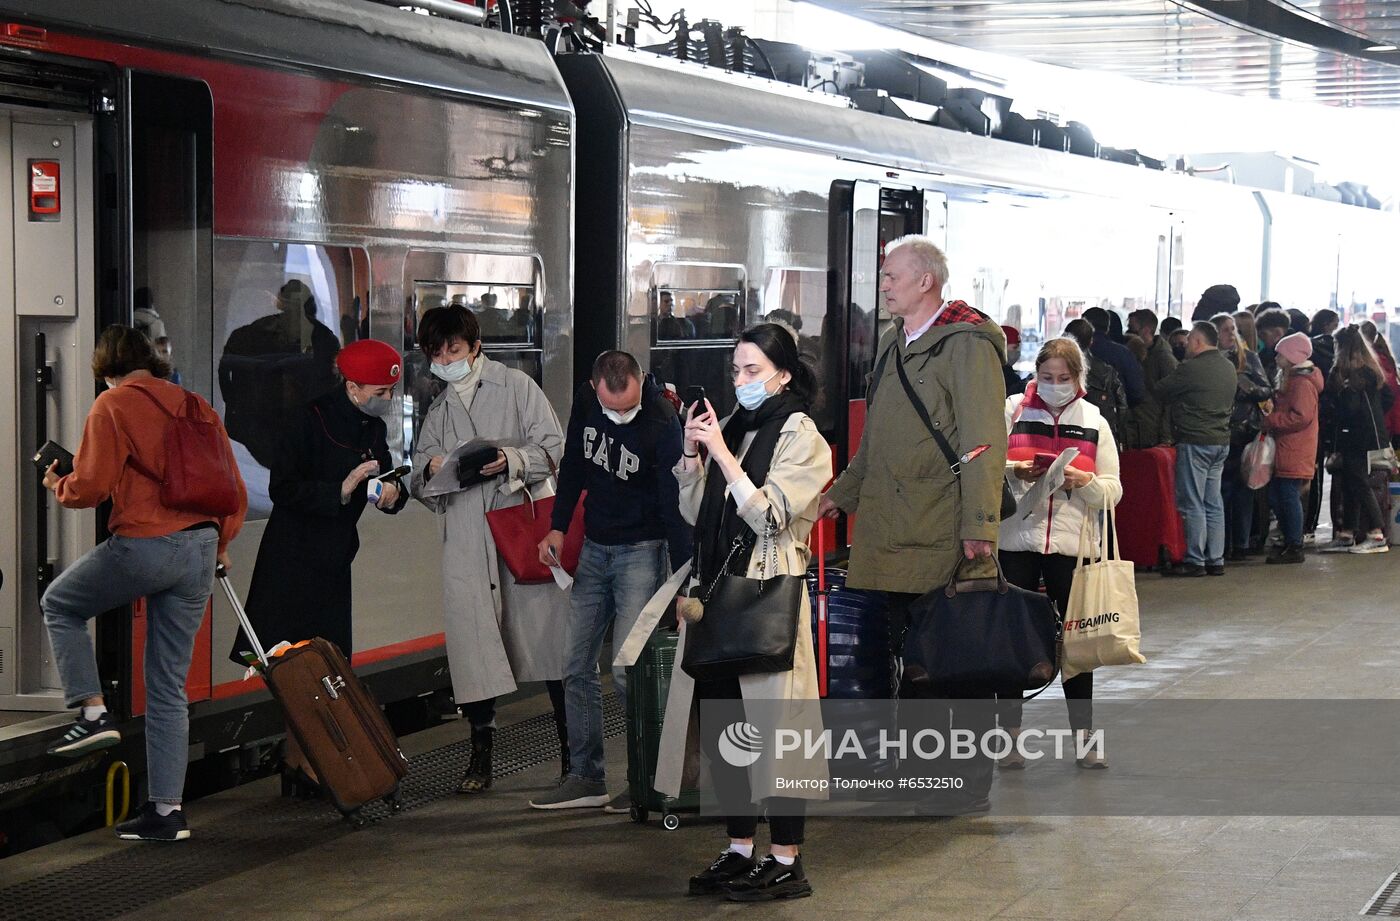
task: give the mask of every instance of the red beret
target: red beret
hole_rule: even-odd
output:
[[[1020,343],[1020,330],[1003,324],[1001,328],[1006,337],[1008,345],[1016,345]]]
[[[348,344],[338,354],[336,360],[338,369],[347,380],[366,386],[380,386],[396,384],[401,376],[401,356],[392,346],[377,340],[367,339]]]

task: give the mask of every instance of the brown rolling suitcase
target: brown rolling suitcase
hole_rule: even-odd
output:
[[[360,681],[337,646],[321,637],[285,651],[270,662],[221,566],[218,578],[263,668],[265,682],[284,711],[292,734],[337,808],[357,826],[363,823],[361,807],[376,799],[382,799],[394,810],[400,807],[399,784],[408,771],[408,762],[398,746],[397,738],[369,690]]]

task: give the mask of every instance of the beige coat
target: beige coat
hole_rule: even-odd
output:
[[[776,526],[777,575],[805,575],[810,555],[807,540],[816,518],[819,498],[832,473],[831,450],[810,418],[800,413],[788,417],[778,439],[766,481],[738,511],[743,520],[759,535],[760,544],[768,517],[771,513]],[[810,628],[811,614],[808,597],[803,593],[793,670],[785,672],[741,677],[739,681],[744,700],[783,700],[791,703],[782,724],[820,732],[821,725],[818,678]],[[694,681],[680,666],[684,653],[685,630],[682,626],[667,702],[654,783],[656,790],[673,797],[680,794],[688,760],[699,754],[688,741],[696,739],[690,725],[695,718]],[[676,467],[682,514],[693,525],[697,518],[710,465],[694,471]],[[755,801],[772,785],[754,772],[771,763],[765,757],[749,771]],[[805,767],[805,778],[826,780],[826,762],[809,762]],[[813,790],[782,795],[810,799],[825,799],[826,792]],[[759,578],[760,552],[753,553],[747,576]],[[751,432],[741,447],[740,460],[753,440]],[[790,769],[783,772],[786,777],[797,776]]]
[[[562,456],[564,435],[546,395],[528,375],[483,356],[480,383],[469,412],[450,385],[435,399],[416,437],[412,494],[438,515],[442,538],[446,645],[455,701],[461,704],[511,693],[519,682],[563,679],[563,636],[570,609],[570,596],[554,584],[518,585],[499,558],[485,513],[524,502],[526,485],[537,498],[547,495],[552,464]],[[496,479],[446,496],[421,498],[428,461],[475,437],[520,447],[507,447],[508,473]]]

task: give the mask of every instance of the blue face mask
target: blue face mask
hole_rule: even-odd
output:
[[[766,388],[766,384],[780,373],[776,371],[768,378],[761,381],[753,381],[735,388],[736,399],[743,408],[750,411],[758,409],[771,395]]]
[[[450,383],[460,381],[471,373],[472,365],[471,358],[467,357],[456,361],[445,364],[431,363],[430,370],[432,374],[442,380]]]

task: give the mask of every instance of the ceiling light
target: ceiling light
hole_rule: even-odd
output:
[[[1386,44],[1374,44],[1366,47],[1365,50],[1369,52],[1392,52],[1400,50],[1400,48],[1393,44]]]

